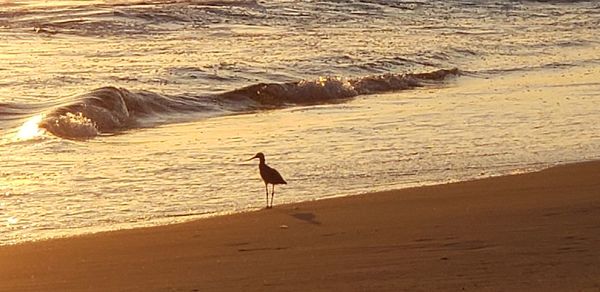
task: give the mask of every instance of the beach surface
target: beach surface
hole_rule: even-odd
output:
[[[333,291],[430,291],[434,290],[457,291],[600,291],[600,162],[588,162],[555,167],[538,172],[477,180],[284,205],[275,204],[275,208],[215,217],[174,225],[108,232],[0,247],[0,291]]]

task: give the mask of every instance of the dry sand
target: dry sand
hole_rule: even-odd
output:
[[[442,185],[393,191],[280,206],[271,209],[212,218],[174,225],[103,233],[70,238],[0,247],[0,291],[327,291],[463,291],[529,291],[540,290],[563,291],[600,291],[600,161],[552,168],[541,172]]]

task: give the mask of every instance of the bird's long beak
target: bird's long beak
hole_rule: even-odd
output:
[[[255,156],[245,161],[249,161],[254,159],[258,157],[255,155]]]

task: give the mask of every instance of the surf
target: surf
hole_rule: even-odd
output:
[[[71,102],[59,105],[46,111],[38,126],[54,136],[69,139],[87,139],[106,134],[112,134],[137,128],[159,125],[174,120],[181,120],[181,115],[189,115],[191,119],[195,114],[218,115],[246,113],[260,110],[277,109],[301,105],[312,105],[339,102],[343,102],[357,96],[394,91],[412,89],[443,81],[449,77],[459,75],[461,70],[455,69],[444,69],[423,73],[393,74],[376,75],[357,78],[324,77],[314,80],[301,80],[296,82],[278,83],[259,83],[213,95],[169,95],[148,91],[134,91],[119,87],[109,86],[96,89],[76,97]]]

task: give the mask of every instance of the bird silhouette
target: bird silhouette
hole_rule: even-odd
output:
[[[253,157],[250,160],[258,158],[260,160],[259,167],[259,171],[262,178],[265,184],[267,207],[265,208],[272,208],[273,204],[273,199],[275,191],[274,190],[276,184],[288,184],[286,182],[278,171],[268,166],[265,162],[265,158],[264,154],[259,152]],[[268,184],[272,185],[271,199],[271,203],[269,206],[269,195]]]

